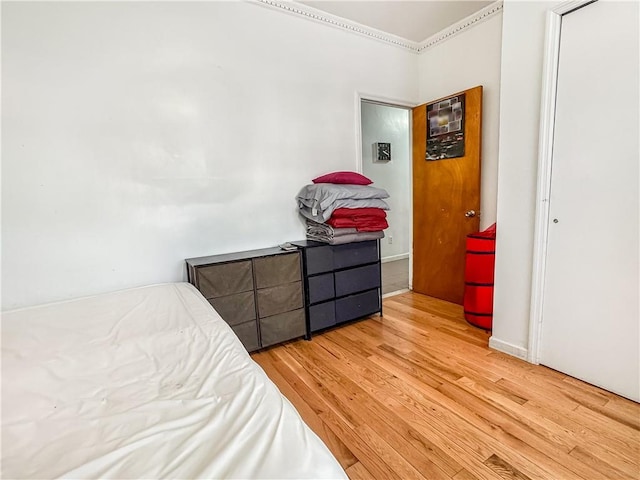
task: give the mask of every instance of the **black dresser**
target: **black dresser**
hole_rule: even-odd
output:
[[[305,304],[308,334],[307,339],[311,339],[311,333],[377,313],[382,314],[380,245],[378,240],[350,243],[339,245],[331,245],[321,242],[305,240],[290,242],[302,251],[303,265],[303,274],[305,285]]]

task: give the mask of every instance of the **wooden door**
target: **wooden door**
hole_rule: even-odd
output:
[[[465,95],[464,129],[465,135],[464,157],[426,161],[427,129],[427,104],[413,108],[413,291],[459,304],[463,303],[466,235],[478,231],[480,210],[480,168],[482,101],[482,85],[447,97]],[[475,212],[475,216],[465,216],[470,211]]]
[[[638,107],[640,88],[638,2],[596,2],[564,15],[561,21],[561,38],[558,68],[549,217],[539,357],[540,363],[640,402],[640,368],[639,175],[639,120]]]

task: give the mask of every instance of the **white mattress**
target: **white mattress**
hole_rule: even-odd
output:
[[[345,473],[320,439],[303,422],[296,411],[246,352],[231,330],[196,289],[186,283],[153,286],[5,313],[2,322],[2,478],[106,478],[346,478]]]

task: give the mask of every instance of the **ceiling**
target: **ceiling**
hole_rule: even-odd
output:
[[[297,1],[300,3],[349,20],[416,42],[420,42],[424,40],[492,3],[493,1],[428,0],[406,1],[402,0],[362,1],[357,0],[329,1]]]

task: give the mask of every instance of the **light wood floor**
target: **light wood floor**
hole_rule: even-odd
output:
[[[315,336],[311,342],[297,341],[255,354],[254,358],[298,410],[307,423],[325,442],[351,478],[406,479],[573,479],[640,479],[640,405],[541,366],[536,366],[489,349],[487,345],[489,334],[464,322],[461,307],[410,292],[384,299],[384,317],[377,316]]]

